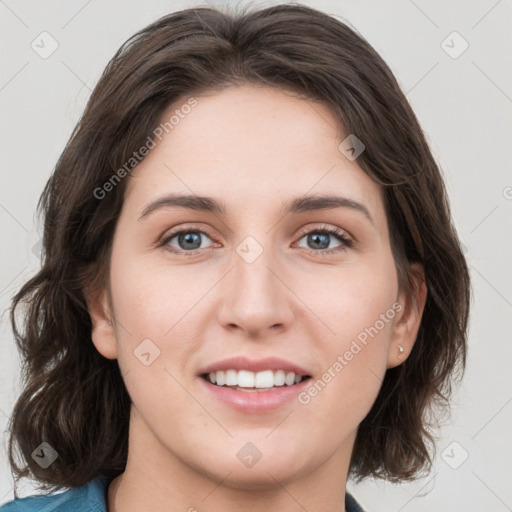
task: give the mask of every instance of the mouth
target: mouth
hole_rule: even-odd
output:
[[[301,375],[291,371],[286,371],[281,369],[275,370],[265,370],[257,372],[246,370],[229,369],[227,370],[221,370],[200,374],[200,377],[210,384],[219,387],[224,387],[243,392],[261,392],[276,391],[284,387],[291,387],[311,378],[310,374]]]
[[[313,373],[290,361],[277,357],[267,357],[263,359],[252,359],[239,355],[209,365],[200,369],[197,376],[203,390],[208,396],[231,408],[244,413],[259,414],[268,413],[292,403],[294,398],[310,384]]]

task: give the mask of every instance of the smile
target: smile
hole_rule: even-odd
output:
[[[210,383],[220,387],[225,386],[238,391],[253,392],[259,392],[272,390],[284,386],[292,386],[301,382],[310,377],[307,375],[296,375],[295,372],[282,370],[265,370],[257,372],[246,370],[229,369],[224,371],[220,370],[200,375]]]

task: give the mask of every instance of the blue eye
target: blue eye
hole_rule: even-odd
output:
[[[302,233],[301,239],[307,236],[307,243],[309,243],[317,246],[315,250],[306,248],[310,254],[323,256],[326,255],[330,255],[337,252],[344,251],[348,248],[352,247],[352,240],[348,238],[345,232],[337,228],[329,227],[324,227],[320,229],[315,229]],[[330,240],[333,236],[339,240],[340,244],[334,248],[327,249],[330,243]]]
[[[337,228],[326,226],[327,227],[318,228],[303,232],[300,239],[307,237],[307,243],[316,246],[314,249],[302,247],[310,254],[314,256],[325,256],[344,251],[353,246],[353,242],[344,231]],[[167,251],[177,254],[192,256],[199,254],[203,248],[211,249],[212,246],[206,247],[202,246],[202,235],[211,240],[210,236],[203,231],[198,229],[189,228],[176,231],[171,233],[160,242],[159,246],[163,246]],[[339,244],[335,248],[328,249],[332,236],[339,240]],[[176,239],[177,247],[170,242]]]
[[[204,231],[187,229],[189,230],[182,230],[171,234],[162,241],[162,245],[164,245],[172,252],[181,253],[185,252],[188,254],[197,254],[198,250],[205,247],[201,247],[201,234],[209,238],[210,238]],[[177,249],[168,245],[175,237],[179,246]]]

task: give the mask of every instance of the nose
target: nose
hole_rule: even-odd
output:
[[[278,263],[277,258],[272,258],[272,249],[264,249],[262,253],[252,262],[236,252],[233,253],[233,267],[226,277],[220,306],[217,315],[218,320],[224,328],[232,331],[241,330],[247,337],[256,338],[265,338],[271,334],[288,329],[293,324],[293,293],[282,265]]]

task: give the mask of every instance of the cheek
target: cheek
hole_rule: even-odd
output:
[[[298,401],[307,413],[311,436],[323,437],[326,432],[335,432],[339,439],[345,439],[354,431],[369,412],[377,397],[386,371],[388,348],[392,330],[392,320],[386,323],[367,311],[366,315],[361,315],[339,327],[339,335],[335,342],[325,343],[321,346],[323,367],[320,374],[315,376],[311,383],[298,397]]]
[[[393,261],[379,261],[368,267],[347,269],[331,279],[326,280],[321,293],[308,294],[310,310],[319,312],[318,316],[325,321],[324,336],[318,336],[318,322],[315,330],[311,330],[310,336],[316,340],[315,357],[322,361],[321,373],[298,401],[306,406],[313,404],[311,411],[329,411],[329,421],[346,423],[347,415],[351,416],[353,429],[366,416],[378,393],[387,367],[388,352],[395,318],[400,306],[395,302],[398,290]],[[303,287],[304,294],[308,287]]]
[[[190,321],[188,314],[193,316],[194,306],[208,291],[211,286],[210,280],[198,278],[198,272],[190,267],[178,265],[173,266],[161,258],[156,263],[149,258],[127,256],[125,260],[113,256],[111,278],[114,305],[117,318],[124,323],[128,331],[134,335],[152,337],[168,342],[172,333],[182,322],[186,323]]]
[[[197,302],[197,295],[188,287],[180,283],[179,271],[175,269],[171,272],[167,269],[145,265],[143,260],[130,254],[128,250],[123,251],[119,249],[112,254],[111,276],[112,298],[117,324],[116,334],[119,364],[124,374],[132,370],[138,371],[142,368],[151,368],[151,374],[156,373],[155,368],[160,372],[164,371],[168,352],[172,352],[173,360],[180,362],[185,343],[172,343],[181,338],[180,333],[187,325],[187,310],[194,298]]]
[[[203,412],[183,389],[190,383],[184,381],[183,374],[187,372],[190,353],[198,350],[198,342],[190,331],[190,323],[194,321],[192,307],[207,290],[207,286],[186,287],[176,268],[172,270],[136,264],[136,260],[113,259],[111,278],[114,309],[119,326],[116,330],[118,361],[127,390],[138,412],[149,424],[166,425],[173,429],[184,422],[177,419],[176,411],[187,411],[184,418],[194,418],[195,423],[204,421]]]
[[[328,340],[331,350],[341,350],[350,345],[350,341],[360,336],[363,340],[369,328],[374,332],[373,326],[385,336],[395,315],[393,305],[397,296],[398,288],[396,272],[391,258],[383,257],[376,261],[370,261],[363,264],[359,262],[349,265],[319,271],[315,273],[303,273],[300,278],[295,280],[294,290],[308,308],[303,310],[305,315],[311,315],[312,311],[324,325],[322,340]],[[312,339],[320,337],[317,330],[311,333]]]

